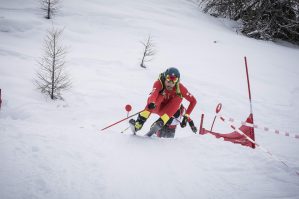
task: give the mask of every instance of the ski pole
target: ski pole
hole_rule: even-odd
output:
[[[121,131],[121,133],[123,133],[129,129],[130,127],[129,125],[128,127]]]
[[[140,111],[132,115],[122,119],[121,120],[114,123],[100,130],[102,131],[111,127],[126,120],[138,114],[143,111],[144,110]]]

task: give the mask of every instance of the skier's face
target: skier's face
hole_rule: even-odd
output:
[[[167,90],[173,90],[173,88],[175,85],[176,84],[172,81],[165,80],[165,86]]]

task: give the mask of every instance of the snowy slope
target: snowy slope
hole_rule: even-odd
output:
[[[3,103],[0,112],[0,199],[35,198],[85,198],[116,198],[299,198],[299,176],[294,173],[299,170],[299,140],[256,130],[256,140],[280,159],[288,163],[287,167],[259,149],[254,150],[218,140],[208,135],[202,136],[194,135],[188,127],[184,129],[179,128],[175,139],[164,139],[136,137],[130,135],[128,131],[124,134],[118,133],[127,127],[126,121],[101,133],[101,128],[126,116],[124,106],[130,103],[133,107],[132,113],[143,109],[152,85],[159,73],[171,66],[179,68],[182,76],[181,80],[199,101],[192,115],[198,125],[202,111],[206,114],[205,127],[209,128],[214,115],[214,109],[220,101],[223,105],[223,114],[243,121],[249,115],[249,107],[244,63],[243,58],[246,54],[248,59],[253,101],[254,120],[257,124],[293,133],[299,133],[299,88],[298,47],[276,44],[247,38],[234,32],[235,23],[229,21],[216,19],[203,14],[192,1],[182,0],[64,0],[60,13],[51,21],[45,20],[35,0],[21,1],[0,0],[0,87],[2,91]],[[67,68],[73,83],[72,88],[63,95],[65,101],[51,101],[40,94],[32,84],[38,67],[36,62],[42,54],[42,44],[47,31],[52,25],[64,28],[63,43],[68,47]],[[154,37],[158,53],[145,70],[139,66],[142,50],[140,42],[150,34]],[[232,131],[217,119],[215,130],[221,132]],[[142,136],[157,117],[153,115],[140,133]]]

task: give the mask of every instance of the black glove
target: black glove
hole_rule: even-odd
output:
[[[192,131],[195,133],[197,132],[197,129],[195,125],[194,124],[193,120],[191,120],[190,122],[189,120],[189,125]]]
[[[186,127],[189,116],[190,115],[185,114],[182,121],[180,125],[182,128]]]
[[[151,110],[156,108],[156,107],[155,103],[152,102],[148,104],[147,108]]]

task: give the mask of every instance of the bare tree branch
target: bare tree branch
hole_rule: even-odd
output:
[[[144,49],[142,58],[140,66],[144,68],[146,68],[145,63],[145,62],[149,62],[152,61],[153,57],[156,53],[155,46],[152,40],[152,38],[150,34],[147,39],[144,41],[139,42],[144,46]]]

